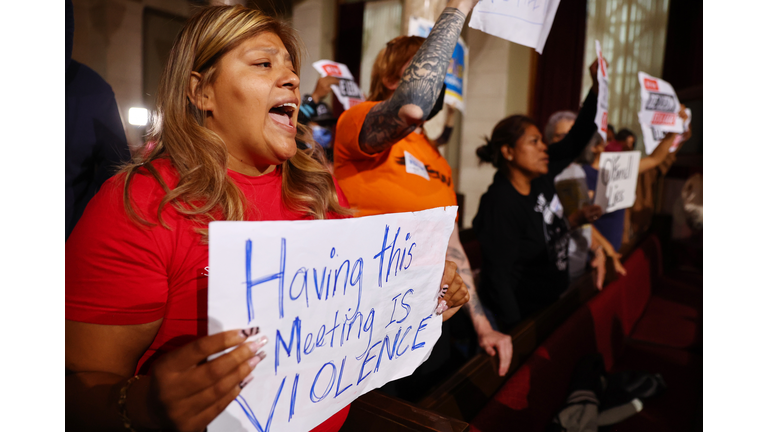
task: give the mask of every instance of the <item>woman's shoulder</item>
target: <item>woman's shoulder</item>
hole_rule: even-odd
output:
[[[355,122],[362,121],[368,113],[376,104],[381,103],[378,101],[366,101],[351,107],[347,110],[342,113],[338,120],[338,123],[342,123]]]
[[[131,175],[126,171],[119,172],[104,183],[94,198],[95,204],[101,204],[102,211],[113,211],[117,208],[126,211],[124,204],[127,190],[127,196],[134,211],[138,212],[142,217],[147,218],[152,222],[156,217],[157,209],[161,201],[166,196],[166,188],[173,189],[178,182],[178,173],[169,159],[161,158],[144,164],[134,169]]]

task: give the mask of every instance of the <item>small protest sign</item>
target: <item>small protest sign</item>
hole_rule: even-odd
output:
[[[603,208],[603,213],[609,213],[621,209],[631,207],[635,200],[640,155],[640,151],[630,151],[628,152],[603,152],[600,157],[598,179],[593,203]]]
[[[526,0],[522,1],[496,0],[482,0],[474,7],[469,24],[470,27],[515,43],[534,48],[540,54],[542,53],[556,13],[560,0]]]
[[[643,141],[645,148],[645,152],[650,155],[658,146],[663,138],[665,137],[667,132],[651,125],[640,123],[643,134]],[[669,150],[670,153],[676,151],[682,140],[682,135],[678,135]],[[684,124],[684,130],[687,131],[690,127],[691,116],[692,114],[690,109],[686,108],[685,111],[688,117]]]
[[[646,125],[654,127],[659,132],[673,132],[680,133],[684,132],[682,119],[678,114],[680,110],[680,103],[672,86],[664,80],[653,77],[643,72],[638,72],[638,78],[640,83],[641,93],[641,109],[639,113],[639,118],[641,125]]]
[[[467,71],[466,66],[468,63],[468,47],[461,37],[460,37],[452,55],[447,71],[445,79],[446,89],[444,103],[454,107],[463,113],[465,108],[464,93]],[[420,17],[410,16],[409,23],[408,35],[413,36],[428,37],[435,23]]]
[[[364,101],[364,96],[356,83],[353,76],[346,65],[328,60],[320,60],[313,63],[313,67],[320,73],[321,77],[329,76],[333,76],[339,79],[339,85],[330,85],[336,97],[346,110],[355,105]]]
[[[268,356],[252,371],[253,379],[233,402],[208,427],[208,432],[255,431],[307,431],[318,425],[361,395],[388,382],[411,374],[429,355],[441,332],[442,319],[435,314],[448,241],[454,227],[457,206],[421,211],[336,220],[252,222],[212,222],[209,226],[209,243],[208,334],[259,326],[259,334],[270,338],[264,349]]]
[[[598,58],[598,70],[597,74],[598,84],[598,90],[597,111],[595,119],[595,123],[603,140],[607,142],[608,111],[609,95],[610,95],[609,82],[607,71],[607,63],[604,59],[600,42],[596,39],[595,42],[596,50]]]

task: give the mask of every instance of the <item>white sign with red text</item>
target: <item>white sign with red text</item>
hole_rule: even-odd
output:
[[[665,136],[667,132],[661,130],[651,125],[640,123],[643,134],[643,140],[646,154],[649,155],[656,149]],[[676,151],[683,139],[682,134],[678,134],[674,141],[668,152],[672,153]],[[691,116],[692,114],[690,109],[686,108],[685,112],[689,118],[684,123],[684,127],[685,131],[688,131],[690,127]]]
[[[641,93],[641,108],[639,114],[640,123],[653,127],[660,132],[669,132],[684,133],[684,127],[682,119],[678,114],[680,110],[680,103],[672,86],[667,82],[661,79],[653,77],[643,72],[638,72],[638,78],[640,83]]]
[[[598,85],[598,90],[597,111],[595,119],[595,124],[597,125],[598,131],[604,141],[607,141],[608,111],[609,98],[610,94],[609,85],[609,81],[607,71],[607,64],[603,56],[600,42],[595,40],[596,51],[598,58],[598,69],[597,73]]]
[[[330,85],[336,97],[343,106],[345,110],[364,101],[364,97],[360,89],[356,83],[353,76],[346,65],[336,62],[328,60],[320,60],[313,63],[313,67],[320,73],[321,77],[329,76],[333,76],[339,79],[339,85]]]

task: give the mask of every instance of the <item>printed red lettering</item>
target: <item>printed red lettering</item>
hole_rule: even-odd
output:
[[[652,79],[646,78],[644,80],[644,86],[647,90],[652,91],[658,91],[659,89],[657,81]]]
[[[603,57],[602,58],[602,53],[599,54],[601,70],[603,77],[606,77],[606,69],[605,71],[606,66],[605,65],[606,63]]]
[[[652,120],[652,124],[657,125],[673,125],[675,122],[675,114],[667,113],[655,112]]]
[[[328,75],[337,77],[341,77],[342,73],[340,69],[335,65],[331,64],[326,64],[322,66],[324,70]]]

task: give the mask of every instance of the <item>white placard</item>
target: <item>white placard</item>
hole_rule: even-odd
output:
[[[339,79],[339,85],[330,85],[336,97],[346,110],[364,101],[364,96],[356,83],[353,76],[346,65],[336,62],[328,60],[320,60],[313,63],[313,67],[320,73],[321,77],[329,76],[333,76]]]
[[[651,126],[662,132],[671,132],[682,133],[684,132],[682,119],[678,114],[680,110],[680,103],[672,86],[664,80],[653,77],[643,72],[637,72],[641,90],[641,109],[639,113],[640,123]]]
[[[667,132],[661,130],[653,126],[640,123],[643,134],[643,140],[646,154],[650,155],[656,149]],[[670,148],[669,151],[671,153],[677,150],[682,140],[682,136],[680,133],[675,139],[675,141]],[[684,123],[684,127],[685,131],[689,131],[692,112],[687,107],[685,110],[688,118]]]
[[[603,56],[600,42],[595,40],[596,51],[598,58],[598,70],[597,74],[598,84],[598,90],[597,111],[595,121],[599,133],[603,139],[603,141],[607,141],[608,111],[610,90],[609,87],[608,68]]]
[[[602,208],[604,213],[609,213],[621,209],[630,207],[634,205],[640,158],[640,151],[629,151],[627,152],[605,152],[601,153],[594,203]]]
[[[489,34],[526,46],[532,47],[541,55],[552,25],[560,0],[482,0],[474,7],[469,26]]]
[[[231,405],[208,426],[208,432],[257,431],[307,431],[319,424],[363,394],[395,379],[410,375],[429,355],[441,332],[442,317],[435,315],[448,242],[457,212],[456,206],[419,211],[339,220],[252,222],[214,222],[210,224],[208,308],[208,334],[257,326],[270,340],[263,349],[267,356],[252,372],[254,378]]]

